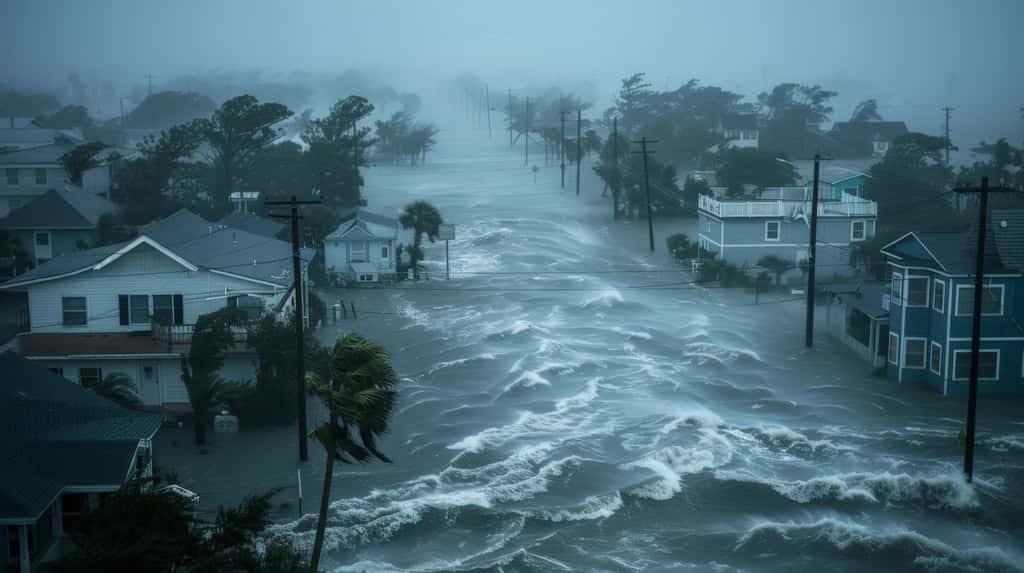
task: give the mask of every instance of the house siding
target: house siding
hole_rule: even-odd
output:
[[[20,230],[14,231],[15,238],[19,239],[34,263],[38,264],[39,260],[36,253],[35,236],[36,231],[50,231],[51,258],[80,251],[79,244],[81,240],[90,249],[96,242],[97,238],[95,229],[33,229],[31,230]]]
[[[906,286],[902,297],[893,296],[890,308],[891,331],[900,337],[898,364],[887,363],[887,374],[890,379],[906,383],[919,384],[935,391],[953,395],[966,394],[969,385],[967,380],[954,380],[954,367],[956,351],[970,351],[973,329],[972,316],[956,316],[958,286],[973,286],[974,278],[961,276],[948,276],[933,270],[909,268],[890,263],[891,274],[899,274],[905,281],[907,277],[924,277],[928,279],[928,304],[926,308],[905,306]],[[1023,308],[1021,279],[1016,277],[986,278],[985,285],[1004,286],[1003,314],[999,316],[983,315],[981,319],[981,350],[999,350],[998,380],[979,380],[979,392],[987,394],[1024,394],[1024,327],[1016,316],[1016,308]],[[921,369],[903,368],[907,337],[925,339],[925,367]],[[937,279],[945,284],[943,312],[934,310],[934,284]],[[942,351],[940,371],[936,373],[930,370],[932,343],[938,344]]]
[[[732,218],[721,220],[701,212],[699,218],[700,242],[710,252],[719,253],[722,260],[739,267],[754,267],[761,258],[770,255],[797,262],[806,258],[810,241],[810,226],[802,220],[775,218]],[[854,221],[865,221],[866,238],[873,237],[875,230],[875,218],[840,218],[818,217],[817,252],[818,276],[823,277],[839,277],[852,275],[855,269],[849,265],[851,246],[852,226]],[[770,221],[780,223],[779,241],[765,240],[765,224]],[[790,271],[790,275],[799,274],[797,270]]]
[[[150,330],[150,323],[121,325],[119,318],[118,295],[182,294],[184,299],[184,323],[193,325],[200,315],[212,312],[226,305],[227,296],[251,293],[272,293],[275,288],[206,271],[189,272],[161,253],[147,246],[141,246],[99,271],[89,271],[70,277],[27,286],[32,332],[46,333],[128,332]],[[70,296],[86,297],[88,323],[80,326],[63,326],[61,298]]]

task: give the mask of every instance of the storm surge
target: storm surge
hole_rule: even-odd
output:
[[[488,181],[487,168],[522,165],[498,148],[456,139],[439,146],[436,161],[447,166],[433,175],[430,162],[410,174],[389,173],[391,188],[399,178],[438,179],[435,187],[448,190],[466,180],[466,197],[438,196],[447,220],[458,221],[459,233],[451,248],[453,279],[372,292],[374,304],[393,312],[382,322],[363,321],[358,326],[394,350],[395,367],[406,380],[394,434],[382,444],[395,466],[365,466],[357,476],[337,474],[327,524],[326,559],[332,571],[663,571],[690,570],[1016,571],[1024,561],[1024,526],[1014,516],[1024,515],[1020,427],[991,418],[980,443],[985,456],[974,484],[965,483],[959,471],[958,402],[870,377],[869,370],[821,335],[813,352],[803,349],[801,305],[755,304],[749,292],[695,286],[688,274],[663,255],[646,255],[646,227],[625,222],[612,228],[598,187],[581,199],[559,191],[555,171],[516,183]],[[315,515],[274,526],[273,531],[311,544]],[[443,246],[426,249],[436,277],[444,258]],[[450,162],[476,153],[480,158],[456,170]]]

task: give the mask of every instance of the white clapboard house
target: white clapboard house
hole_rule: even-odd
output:
[[[75,382],[87,385],[113,372],[126,373],[134,382],[144,405],[173,412],[189,410],[189,398],[181,377],[181,358],[189,352],[194,325],[200,316],[230,305],[241,308],[254,317],[270,312],[286,318],[293,310],[292,246],[286,242],[209,222],[186,210],[181,210],[163,220],[141,227],[139,236],[130,241],[60,256],[0,286],[3,290],[27,291],[31,327],[8,344],[18,353]],[[220,374],[226,380],[255,380],[257,358],[246,342],[245,332],[240,330]],[[312,259],[312,250],[301,253],[307,264]]]
[[[393,280],[397,271],[397,260],[395,249],[398,237],[399,224],[397,220],[361,209],[357,209],[347,214],[338,228],[328,235],[325,241],[325,259],[327,271],[335,282],[376,282],[384,280]]]

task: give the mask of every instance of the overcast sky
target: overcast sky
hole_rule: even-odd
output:
[[[727,2],[674,0],[520,0],[340,1],[202,0],[0,0],[0,81],[14,85],[60,82],[73,70],[92,78],[109,76],[119,83],[142,83],[145,73],[167,78],[181,73],[240,68],[276,71],[339,72],[349,68],[383,66],[392,72],[447,75],[472,70],[502,91],[504,84],[568,79],[593,81],[602,98],[616,92],[621,77],[643,70],[658,88],[693,78],[753,95],[780,81],[820,83],[841,93],[837,115],[865,97],[879,97],[884,113],[939,114],[935,106],[952,105],[970,117],[997,113],[1005,124],[1024,103],[1024,75],[1022,71],[1024,4],[1023,0],[731,0]]]

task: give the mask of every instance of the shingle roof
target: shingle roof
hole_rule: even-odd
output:
[[[41,145],[0,154],[0,165],[51,165],[55,166],[59,165],[59,158],[76,146],[68,143],[49,143],[51,144]]]
[[[277,237],[280,232],[285,229],[285,224],[263,217],[253,214],[247,214],[239,212],[234,212],[220,219],[217,223],[265,237]]]
[[[353,232],[360,236],[368,238],[377,237],[392,237],[397,231],[399,225],[398,220],[360,209],[355,209],[343,215],[341,224],[326,238],[331,239],[339,239]]]
[[[721,117],[721,121],[722,129],[727,130],[758,130],[758,123],[757,116],[753,114],[726,114]]]
[[[162,220],[140,227],[140,237],[148,237],[169,251],[195,266],[224,272],[285,287],[292,283],[292,253],[290,243],[209,222],[184,208]],[[57,257],[3,284],[0,288],[15,288],[28,282],[55,278],[70,273],[86,270],[131,243],[125,242]],[[306,262],[311,261],[316,250],[303,248],[300,254]]]
[[[151,438],[160,427],[160,415],[128,410],[12,352],[4,352],[0,357],[0,422],[4,438],[0,443],[0,464],[4,469],[0,474],[0,519],[35,519],[58,493],[67,485],[118,485],[124,481],[139,440]]]
[[[901,262],[925,266],[933,266],[940,265],[942,270],[952,275],[969,275],[974,273],[976,266],[976,255],[977,235],[975,230],[965,232],[920,232],[910,233],[886,246],[885,251],[902,256]],[[1003,263],[990,230],[986,238],[985,272],[1004,272],[1008,269]]]
[[[1024,210],[1015,209],[1013,210],[993,210],[991,217],[991,227],[993,231],[995,243],[1002,261],[1005,266],[1018,271],[1024,271]]]
[[[0,221],[0,228],[15,229],[74,229],[95,228],[101,216],[105,213],[117,211],[117,206],[108,200],[95,194],[74,188],[69,191],[52,190],[11,212]]]
[[[909,133],[905,123],[901,121],[869,121],[865,122],[835,122],[831,131],[831,136],[842,142],[856,141],[861,142],[870,142],[876,140],[891,141],[904,134]]]

